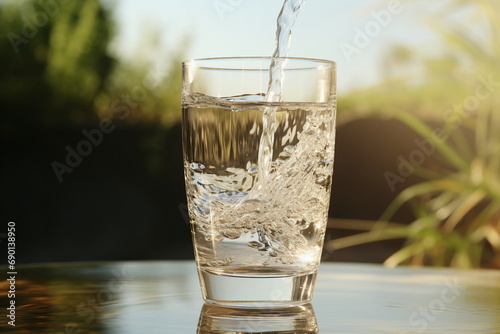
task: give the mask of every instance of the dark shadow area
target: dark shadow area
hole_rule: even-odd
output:
[[[63,182],[59,181],[51,165],[55,160],[64,163],[67,153],[64,147],[68,145],[75,147],[83,138],[80,128],[32,128],[13,136],[3,137],[2,146],[1,188],[2,222],[15,221],[17,229],[17,253],[19,263],[47,261],[114,260],[192,258],[189,226],[183,217],[185,199],[179,126],[167,131],[158,126],[132,127],[120,127],[103,139],[102,144],[94,149],[72,172],[63,174]],[[144,148],[144,141],[153,134],[160,135],[165,143],[157,143],[165,149],[152,157]],[[148,167],[155,163],[162,165],[160,173],[152,173]]]

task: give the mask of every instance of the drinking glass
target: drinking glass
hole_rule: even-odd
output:
[[[231,307],[282,307],[304,304],[311,300],[321,255],[329,207],[333,168],[336,106],[336,64],[332,61],[302,58],[237,57],[233,58],[211,58],[192,60],[183,63],[182,113],[184,166],[188,208],[196,261],[203,297],[206,302],[220,304]]]

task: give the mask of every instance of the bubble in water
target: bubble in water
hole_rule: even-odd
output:
[[[269,249],[272,248],[271,242],[270,241],[268,237],[263,233],[259,233],[258,236],[259,241],[263,244],[263,245],[264,246],[259,249],[260,250],[264,251]]]
[[[256,175],[258,173],[259,169],[259,167],[257,166],[250,166],[252,167],[248,168],[248,174],[251,175]]]
[[[302,220],[296,222],[295,226],[301,230],[307,229],[308,228],[310,224],[307,220],[303,219],[300,219]]]
[[[321,176],[323,177],[319,177],[315,180],[316,184],[324,186],[327,186],[329,183],[330,178],[327,176]]]
[[[190,164],[190,169],[194,171],[199,171],[197,172],[205,170],[206,166],[200,163],[192,162]]]
[[[220,232],[222,236],[228,239],[237,239],[241,236],[242,232],[242,230],[237,228],[230,228]]]
[[[321,162],[324,166],[328,166],[332,164],[333,164],[333,159],[329,158],[325,158],[321,160]]]
[[[258,127],[257,122],[254,122],[252,127],[249,132],[249,134],[253,135],[254,134],[258,131]]]
[[[216,259],[211,261],[207,263],[207,266],[216,267],[227,266],[234,262],[234,257],[227,257],[221,260]]]
[[[249,200],[242,201],[239,205],[239,211],[242,213],[257,213],[261,211],[262,209],[263,204],[261,200],[257,199],[247,199]]]
[[[296,145],[289,145],[283,148],[284,152],[285,152],[290,155],[291,155],[296,151],[297,147]]]
[[[257,241],[250,241],[249,243],[248,241],[248,246],[254,248],[262,248],[263,246],[263,244]]]

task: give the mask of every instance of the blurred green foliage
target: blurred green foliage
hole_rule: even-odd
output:
[[[131,112],[123,120],[127,123],[154,123],[168,127],[180,119],[180,92],[181,78],[180,65],[182,50],[166,59],[163,69],[154,68],[153,64],[144,61],[126,62],[115,55],[109,48],[115,34],[111,10],[98,0],[74,1],[46,0],[15,0],[0,3],[0,61],[2,68],[0,79],[1,132],[13,132],[27,126],[85,126],[104,117],[113,118],[118,116],[113,111],[113,103],[127,104]],[[153,53],[157,51],[154,44],[149,44],[144,52]]]
[[[404,77],[389,80],[375,87],[346,96],[341,104],[346,111],[361,116],[375,113],[397,118],[414,130],[434,148],[441,163],[430,167],[412,166],[426,181],[404,189],[387,209],[381,218],[369,231],[330,242],[329,247],[336,249],[368,242],[391,239],[406,239],[405,245],[386,260],[386,265],[393,266],[401,264],[469,267],[491,267],[500,268],[500,46],[500,3],[495,0],[468,1],[462,0],[447,0],[446,5],[431,23],[445,47],[441,55],[419,58],[418,51],[402,47],[393,48],[391,63],[408,68],[420,58],[421,75],[417,77]],[[410,204],[416,219],[409,225],[389,223],[397,210],[405,203]],[[459,21],[450,19],[450,13],[462,13]],[[482,34],[480,39],[472,33],[478,29]]]
[[[107,87],[101,91],[95,102],[96,111],[100,118],[114,118],[118,116],[113,107],[119,101],[128,104],[131,111],[127,116],[125,120],[129,123],[135,124],[140,123],[154,123],[168,127],[180,121],[181,109],[181,91],[182,73],[180,65],[183,59],[181,51],[170,56],[163,65],[155,65],[148,62],[131,64],[119,63]]]
[[[432,10],[411,13],[423,27],[430,27],[439,40],[431,44],[432,50],[427,46],[394,45],[387,50],[386,56],[380,64],[381,72],[386,74],[388,79],[377,85],[339,97],[339,118],[342,123],[351,119],[376,114],[391,117],[394,110],[404,110],[427,120],[445,121],[447,112],[463,101],[476,87],[478,79],[481,75],[489,75],[500,66],[499,22],[500,2],[493,0],[446,0],[439,2],[440,10],[435,10],[436,2],[428,0],[405,0],[407,7],[413,2],[434,6]]]
[[[12,129],[25,125],[46,125],[88,122],[96,118],[92,111],[93,100],[106,83],[113,69],[116,60],[108,55],[107,48],[112,35],[112,24],[109,13],[102,7],[98,0],[64,2],[36,0],[34,1],[11,1],[0,6],[0,30],[2,34],[0,41],[0,62],[4,64],[0,81],[0,100],[2,116],[2,128]]]

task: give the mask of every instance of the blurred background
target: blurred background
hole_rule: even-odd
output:
[[[133,0],[0,0],[0,50],[1,212],[0,247],[5,248],[7,222],[16,221],[17,263],[60,261],[180,259],[193,258],[185,201],[180,129],[181,62],[185,59],[218,56],[269,56],[273,53],[276,19],[283,2],[279,0],[193,0],[187,1]],[[330,216],[323,261],[385,262],[389,267],[401,264],[500,268],[500,38],[500,3],[495,0],[334,1],[307,0],[294,27],[290,56],[332,59],[338,62],[338,122],[335,169]]]

